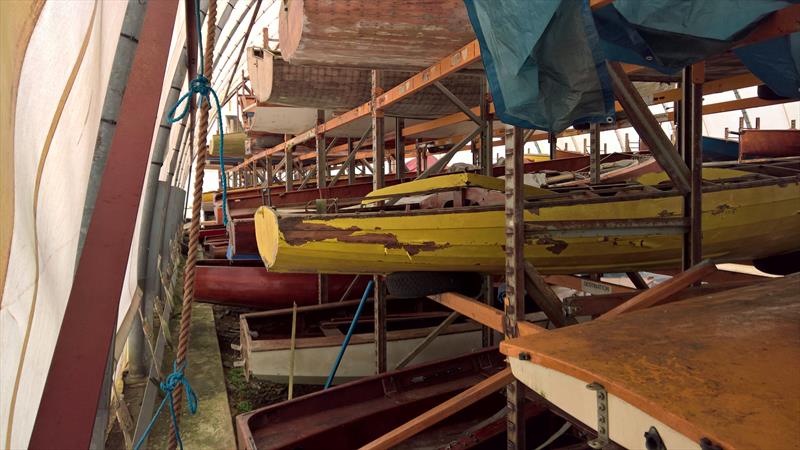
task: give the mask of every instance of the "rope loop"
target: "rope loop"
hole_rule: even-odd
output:
[[[160,389],[164,392],[164,397],[156,412],[142,435],[134,447],[134,450],[139,450],[142,445],[152,430],[156,420],[162,411],[165,405],[168,405],[176,439],[180,449],[183,450],[183,447],[174,404],[173,392],[182,385],[184,386],[188,407],[191,414],[195,414],[198,406],[198,400],[196,395],[184,375],[183,371],[185,367],[185,362],[179,369],[175,360],[173,363],[173,372],[168,375],[165,380],[160,383]]]
[[[203,99],[211,104],[212,97],[217,111],[217,115],[218,129],[220,136],[218,148],[219,150],[219,162],[221,170],[223,174],[221,178],[222,190],[222,206],[223,224],[227,225],[228,220],[227,211],[227,181],[224,172],[224,135],[221,106],[217,93],[212,87],[209,79],[201,73],[196,76],[189,84],[189,91],[182,95],[168,113],[167,122],[172,123],[182,120],[187,114],[194,94],[198,94],[197,109],[200,109]],[[176,111],[183,103],[184,107],[179,116],[175,116]]]

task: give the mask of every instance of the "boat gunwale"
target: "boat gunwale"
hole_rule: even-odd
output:
[[[443,213],[452,214],[494,212],[503,211],[504,205],[492,205],[490,206],[471,206],[429,209],[358,211],[343,213],[313,214],[283,214],[273,208],[279,222],[286,220],[299,221],[315,220],[322,221],[328,221],[337,219],[370,218],[383,218],[434,215]],[[632,193],[621,196],[607,196],[572,198],[560,198],[544,197],[531,201],[526,201],[524,207],[526,211],[537,214],[539,209],[549,207],[570,206],[580,204],[597,204],[623,202],[674,197],[682,198],[684,196],[671,185],[667,190],[662,190],[655,186],[637,185],[631,185],[646,190],[651,187],[654,191]],[[702,194],[725,191],[774,186],[782,187],[791,184],[800,184],[800,174],[791,176],[777,177],[746,181],[727,181],[705,185],[702,190]]]

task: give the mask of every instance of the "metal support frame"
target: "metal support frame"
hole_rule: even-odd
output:
[[[541,309],[552,323],[557,327],[561,327],[578,323],[575,319],[567,316],[564,310],[562,302],[531,263],[524,261],[525,273],[525,286],[528,294]]]
[[[524,190],[523,177],[524,173],[523,130],[518,127],[507,127],[505,138],[505,193],[506,255],[505,260],[506,294],[504,301],[504,313],[503,330],[506,338],[514,338],[519,336],[518,321],[524,321],[525,305],[524,245],[525,241],[524,216]],[[507,449],[512,450],[522,450],[526,448],[525,439],[525,418],[524,414],[525,386],[522,382],[515,380],[506,387],[507,407]]]
[[[178,1],[173,0],[148,3],[127,86],[121,103],[118,123],[113,137],[92,218],[78,265],[29,443],[30,448],[51,448],[55,437],[62,448],[89,448],[113,337],[119,297],[127,264],[132,236],[155,126],[170,44],[163,36],[171,34],[176,16]],[[104,302],[97,302],[96,298],[105,298]]]
[[[382,72],[378,70],[372,70],[372,109],[371,113],[372,129],[372,144],[373,150],[372,154],[373,164],[373,188],[376,190],[384,187],[385,181],[385,155],[384,151],[385,143],[384,112],[375,102],[377,98],[383,93],[382,84]]]
[[[557,156],[557,138],[555,133],[550,132],[549,134],[548,132],[549,153],[550,157],[551,160],[555,160]]]
[[[690,189],[690,179],[688,167],[684,164],[672,143],[630,80],[621,64],[617,62],[607,62],[615,95],[629,118],[631,124],[643,140],[647,142],[655,159],[668,175],[675,186],[682,193],[688,193]]]
[[[293,181],[294,174],[293,147],[292,145],[287,145],[285,151],[285,155],[284,159],[285,163],[284,169],[285,173],[285,192],[290,192],[294,190]]]
[[[348,184],[351,185],[355,182],[355,172],[354,167],[352,164],[353,158],[355,155],[352,139],[348,136],[347,141],[348,156],[346,161],[341,164],[339,169],[333,179],[330,186],[334,186],[336,181],[340,177],[342,172],[346,169],[348,177]]]
[[[371,103],[373,162],[373,189],[376,190],[384,187],[385,183],[384,170],[385,154],[384,156],[385,135],[383,110],[376,103],[376,99],[383,93],[382,86],[382,72],[378,70],[372,70],[372,96]],[[380,374],[387,370],[386,298],[385,283],[380,275],[374,275],[374,331],[375,351],[376,373]]]
[[[639,272],[626,272],[626,274],[630,280],[634,285],[638,289],[647,289],[650,287]]]
[[[347,143],[349,152],[347,158],[341,165],[336,175],[332,179],[328,186],[329,187],[335,186],[337,182],[342,175],[343,172],[346,168],[348,172],[348,184],[353,184],[355,181],[355,162],[354,164],[355,157],[365,141],[367,136],[373,129],[371,125],[363,133],[354,149],[350,137]]]
[[[590,184],[599,184],[601,179],[601,158],[600,151],[601,147],[600,140],[600,129],[599,124],[593,122],[590,126]]]
[[[683,238],[682,268],[686,270],[702,261],[702,102],[703,81],[705,77],[704,63],[699,63],[692,66],[687,66],[682,73],[682,84],[683,97],[679,118],[680,146],[684,161],[689,170],[690,176],[690,191],[684,194],[684,216],[689,222],[689,226]]]
[[[472,132],[465,136],[442,156],[438,161],[420,173],[416,179],[424,179],[432,175],[439,173],[440,170],[445,167],[456,153],[462,149],[483,130],[483,127],[479,126]],[[427,156],[425,156],[425,161],[427,160]]]
[[[320,188],[326,186],[328,172],[327,161],[327,153],[328,149],[325,144],[325,134],[321,127],[325,120],[325,110],[317,110],[317,125],[318,129],[323,131],[318,132],[316,136],[316,161],[317,187]]]
[[[395,165],[396,169],[395,172],[397,180],[401,180],[404,178],[406,170],[405,161],[405,140],[403,134],[404,122],[404,118],[397,117],[395,120]]]
[[[487,176],[492,176],[493,162],[493,130],[492,123],[493,119],[490,111],[491,101],[487,83],[488,83],[484,77],[481,84],[480,99],[480,118],[485,125],[481,134],[480,141],[480,162],[481,174]]]

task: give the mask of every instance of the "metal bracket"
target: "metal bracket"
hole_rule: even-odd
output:
[[[594,382],[587,385],[587,389],[596,391],[597,399],[597,409],[598,423],[597,427],[598,437],[587,442],[588,446],[594,449],[601,449],[610,443],[609,434],[608,397],[606,389],[599,383]]]

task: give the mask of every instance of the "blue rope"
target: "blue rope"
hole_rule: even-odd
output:
[[[367,299],[374,286],[374,280],[370,280],[363,294],[347,333],[341,347],[334,364],[332,367],[323,389],[328,389],[331,385],[342,359],[353,333]]]
[[[219,148],[219,159],[220,169],[224,173],[221,178],[222,186],[222,204],[223,224],[227,225],[228,220],[227,213],[227,181],[224,172],[225,168],[224,161],[224,135],[221,106],[217,93],[213,88],[209,80],[204,74],[204,60],[202,40],[201,20],[200,13],[199,0],[195,0],[195,7],[197,27],[198,41],[200,63],[198,75],[190,83],[189,91],[181,96],[168,113],[168,123],[173,123],[181,120],[188,114],[190,103],[195,93],[199,95],[197,102],[197,109],[199,110],[204,99],[210,104],[212,97],[216,106],[218,127],[220,136],[218,148]],[[175,114],[180,105],[185,102],[184,108],[179,116],[175,117]]]
[[[173,371],[164,381],[160,383],[160,387],[165,395],[155,414],[142,435],[134,447],[134,450],[138,450],[142,445],[150,433],[165,404],[168,404],[174,431],[180,449],[183,450],[183,447],[176,415],[174,407],[173,391],[181,385],[184,385],[189,410],[192,415],[196,413],[198,403],[197,396],[184,376],[183,371],[185,364],[178,368],[176,360],[173,364]]]

